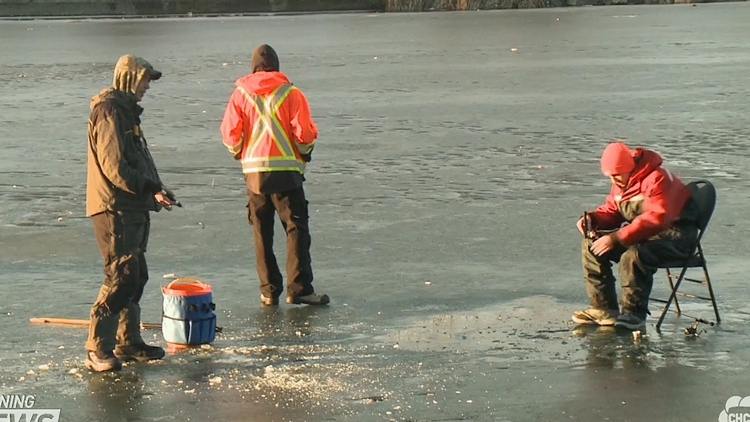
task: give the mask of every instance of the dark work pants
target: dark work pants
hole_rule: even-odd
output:
[[[278,214],[287,236],[287,296],[302,296],[314,293],[310,251],[311,241],[308,222],[309,221],[308,206],[303,187],[299,187],[285,192],[269,194],[256,194],[248,189],[248,219],[254,230],[254,238],[257,271],[260,281],[260,290],[265,297],[279,298],[283,290],[283,279],[273,249],[274,226],[275,214]]]
[[[594,241],[584,238],[582,248],[583,271],[590,303],[593,308],[609,310],[619,309],[615,287],[615,278],[612,271],[612,262],[619,262],[618,268],[621,285],[622,307],[623,312],[630,312],[644,319],[647,314],[649,298],[653,284],[653,275],[663,262],[688,258],[697,236],[697,228],[689,225],[684,227],[674,227],[643,242],[627,247],[618,247],[601,257],[595,256],[590,248]]]
[[[112,351],[117,344],[126,345],[143,343],[140,333],[140,308],[138,304],[148,280],[148,271],[145,255],[150,229],[150,219],[147,211],[134,211],[132,212],[103,212],[92,217],[96,238],[104,263],[104,281],[90,314],[91,321],[86,349],[92,351]]]

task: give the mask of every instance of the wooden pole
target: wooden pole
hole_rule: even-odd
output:
[[[30,318],[30,322],[34,324],[51,325],[57,325],[73,327],[88,327],[91,322],[87,319],[72,319],[48,317],[38,317],[34,318]],[[151,323],[141,322],[140,326],[142,330],[151,329],[161,329],[162,325],[161,323]],[[217,326],[216,328],[216,332],[221,333],[223,329]]]
[[[58,325],[76,327],[87,327],[90,325],[90,321],[87,319],[68,319],[64,318],[42,317],[36,318],[30,318],[30,322],[35,324],[54,325]],[[161,323],[149,323],[141,322],[141,329],[161,329]]]

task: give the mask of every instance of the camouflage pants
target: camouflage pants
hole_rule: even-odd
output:
[[[643,242],[627,247],[620,246],[602,256],[595,256],[590,249],[594,241],[585,237],[582,244],[582,257],[584,278],[591,306],[598,309],[619,309],[615,284],[615,278],[612,271],[612,262],[619,262],[618,271],[621,284],[622,310],[631,312],[643,318],[648,312],[648,303],[653,283],[653,275],[661,264],[668,261],[686,259],[697,238],[697,228],[691,225],[673,227]]]
[[[92,217],[96,237],[104,265],[104,281],[97,298],[91,309],[89,336],[85,346],[87,350],[94,351],[98,350],[107,351],[113,350],[116,344],[125,345],[143,343],[140,333],[140,309],[139,302],[148,279],[148,271],[145,255],[150,229],[150,221],[148,211],[138,212],[103,212]]]

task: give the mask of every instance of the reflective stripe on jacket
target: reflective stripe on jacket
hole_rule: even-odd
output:
[[[291,84],[286,76],[280,72],[257,72],[238,80],[234,91],[227,106],[221,126],[221,131],[224,144],[233,156],[242,163],[244,173],[254,173],[288,171],[304,174],[306,162],[301,155],[311,153],[318,134],[317,128],[310,115],[309,105],[303,93]]]
[[[290,92],[296,89],[292,84],[283,84],[266,96],[255,95],[251,94],[243,87],[236,87],[253,107],[255,111],[255,120],[252,124],[249,138],[243,142],[247,143],[246,152],[241,159],[244,174],[245,173],[280,171],[296,171],[304,174],[305,162],[300,156],[300,152],[295,154],[295,147],[280,122],[278,116],[279,110],[287,98]]]

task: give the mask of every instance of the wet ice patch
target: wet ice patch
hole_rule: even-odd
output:
[[[567,321],[567,306],[560,304],[554,297],[540,297],[522,299],[480,310],[438,315],[426,320],[413,321],[405,328],[394,331],[381,338],[385,342],[398,344],[400,349],[414,351],[440,351],[472,353],[487,353],[498,359],[519,360],[546,360],[555,359],[570,360],[575,353],[580,352],[580,347],[571,341],[571,328]]]
[[[699,338],[687,338],[677,324],[691,325],[693,318],[668,319],[661,334],[654,330],[655,319],[650,319],[647,329],[636,339],[629,330],[595,326],[575,326],[569,319],[575,307],[548,296],[532,296],[477,310],[436,315],[426,319],[410,320],[405,323],[405,327],[391,331],[378,339],[398,350],[407,352],[441,352],[473,356],[482,361],[511,367],[519,363],[550,362],[575,369],[588,367],[618,369],[638,368],[652,370],[673,366],[680,366],[701,369],[731,363],[716,348],[725,343],[736,344],[733,333],[712,329]],[[736,321],[741,315],[733,313],[726,317]],[[689,306],[685,310],[693,311]]]

